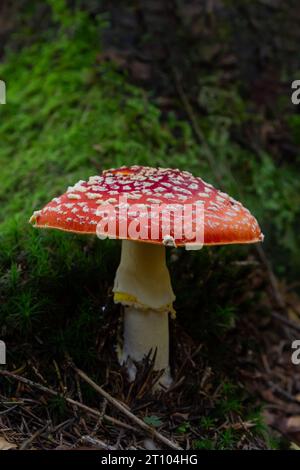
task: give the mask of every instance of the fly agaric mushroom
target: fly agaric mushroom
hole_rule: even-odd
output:
[[[114,286],[114,302],[124,305],[124,336],[122,350],[119,356],[120,364],[126,363],[130,381],[135,378],[136,370],[135,363],[143,360],[151,350],[155,357],[154,369],[163,372],[161,383],[166,386],[172,382],[169,367],[169,314],[174,314],[173,303],[175,299],[165,258],[165,245],[177,247],[183,246],[187,249],[199,249],[203,245],[242,244],[263,241],[263,236],[256,220],[243,205],[199,178],[185,171],[137,166],[102,171],[102,175],[92,177],[87,181],[80,181],[59,197],[55,198],[41,210],[34,213],[30,221],[37,228],[52,228],[64,231],[83,234],[97,234],[100,238],[104,237],[122,239],[122,248],[121,261],[116,274]],[[200,244],[194,231],[189,239],[183,230],[178,234],[177,228],[182,224],[183,212],[176,212],[164,226],[164,214],[160,207],[186,207],[192,204],[194,208],[190,213],[190,224],[194,229],[199,215],[194,207],[202,209],[202,224],[195,229],[203,232]],[[152,210],[154,206],[156,213],[155,224],[148,223],[154,220]],[[107,212],[108,207],[113,209],[114,214]],[[146,214],[146,218],[141,218],[141,213]]]

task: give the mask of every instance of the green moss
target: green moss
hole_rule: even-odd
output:
[[[54,354],[62,354],[68,348],[76,358],[83,357],[87,364],[95,358],[94,333],[102,321],[101,312],[106,303],[119,257],[119,243],[100,242],[92,237],[82,237],[48,231],[36,231],[28,223],[31,214],[75,182],[98,173],[105,168],[124,164],[169,165],[195,170],[198,166],[198,151],[188,124],[179,121],[172,115],[162,122],[160,110],[152,104],[144,91],[132,86],[114,66],[101,60],[101,33],[107,24],[103,17],[93,21],[83,12],[66,10],[63,2],[50,1],[52,14],[51,23],[52,33],[45,38],[44,32],[32,45],[13,53],[9,52],[0,68],[0,76],[7,82],[7,105],[0,107],[0,205],[0,321],[10,337],[18,335],[20,343],[38,333]]]
[[[215,442],[211,439],[204,438],[204,439],[195,440],[193,443],[193,449],[198,450],[214,450],[215,448]]]

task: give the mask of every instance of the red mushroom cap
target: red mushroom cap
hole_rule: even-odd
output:
[[[263,235],[256,220],[243,205],[198,177],[194,176],[188,172],[175,169],[168,169],[137,166],[133,166],[103,171],[102,175],[90,177],[88,181],[80,181],[68,189],[66,193],[54,199],[41,210],[34,213],[30,221],[38,228],[53,228],[74,233],[93,234],[99,233],[96,228],[103,217],[99,208],[104,208],[109,204],[113,206],[116,212],[116,233],[102,233],[108,237],[132,239],[130,235],[120,236],[119,228],[121,221],[119,197],[127,197],[127,211],[128,223],[136,218],[136,213],[131,213],[130,208],[137,205],[143,205],[147,208],[154,204],[165,204],[172,208],[174,205],[201,204],[204,210],[204,245],[210,245],[259,242],[263,240]],[[183,233],[181,238],[176,237],[174,228],[180,221],[174,216],[170,229],[169,238],[174,241],[174,245],[181,246],[192,244],[193,240],[187,240]],[[146,237],[138,240],[151,243],[167,244],[160,225],[157,239],[152,239],[149,227]]]

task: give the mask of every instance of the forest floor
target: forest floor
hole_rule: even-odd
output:
[[[258,449],[287,448],[300,446],[300,370],[291,362],[292,341],[300,336],[300,302],[295,281],[300,270],[299,243],[296,236],[299,211],[299,140],[300,119],[288,100],[281,100],[288,88],[278,71],[293,73],[298,64],[284,62],[285,52],[297,38],[274,45],[273,29],[279,24],[288,31],[287,11],[255,1],[256,6],[220,7],[221,2],[190,2],[190,8],[179,9],[181,2],[144,2],[124,2],[124,7],[116,9],[111,1],[103,2],[101,8],[88,1],[81,12],[69,10],[64,2],[49,1],[47,6],[30,7],[22,0],[19,13],[6,11],[7,36],[2,28],[4,49],[0,74],[9,84],[8,105],[1,107],[0,178],[0,301],[0,334],[8,346],[8,366],[0,369],[0,448],[40,449],[109,448]],[[115,347],[121,326],[121,311],[112,301],[111,288],[120,253],[119,244],[58,233],[38,232],[26,224],[32,212],[73,183],[109,167],[123,164],[174,166],[192,171],[239,199],[257,215],[267,239],[262,247],[208,247],[195,254],[169,249],[168,261],[176,295],[177,320],[171,322],[171,357],[174,385],[166,392],[154,392],[155,375],[146,360],[135,383],[129,385],[116,357]],[[274,15],[269,23],[269,7]]]

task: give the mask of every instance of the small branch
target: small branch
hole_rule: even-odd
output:
[[[264,265],[269,277],[269,282],[272,289],[272,292],[278,308],[283,309],[285,308],[285,302],[280,292],[277,279],[272,269],[272,268],[271,264],[267,258],[265,253],[261,245],[256,245],[256,249],[259,257],[263,265]]]
[[[33,443],[35,439],[41,435],[48,428],[50,423],[48,421],[42,428],[38,429],[35,433],[30,436],[30,438],[24,441],[19,448],[19,450],[25,450]]]
[[[89,444],[99,449],[104,450],[111,450],[109,451],[117,450],[115,446],[111,446],[100,440],[92,437],[90,436],[83,436],[81,439],[82,442],[88,444]]]
[[[176,87],[177,92],[182,103],[184,107],[186,113],[190,121],[195,135],[199,143],[205,151],[207,159],[212,171],[216,178],[219,184],[222,186],[222,176],[218,170],[218,166],[213,153],[211,149],[207,143],[204,135],[199,125],[191,104],[182,86],[178,71],[175,67],[172,67],[172,71]]]
[[[113,397],[101,387],[97,384],[81,370],[71,363],[71,366],[76,373],[110,403],[122,413],[125,415],[138,426],[145,431],[150,435],[158,440],[170,448],[177,450],[183,450],[178,444],[173,442],[167,438],[136,416],[130,411],[128,407]]]
[[[284,316],[277,312],[273,311],[272,310],[271,316],[275,319],[279,321],[289,327],[298,332],[300,332],[300,325],[299,325],[291,320],[290,320]]]
[[[53,396],[64,398],[66,402],[72,405],[72,406],[76,406],[87,413],[94,416],[98,418],[102,418],[109,423],[126,429],[133,432],[139,432],[136,428],[106,414],[102,415],[102,413],[98,411],[68,397],[64,396],[57,392],[45,386],[18,375],[12,373],[8,371],[0,371],[0,375],[5,376],[14,380],[22,383],[30,387],[35,388],[43,392]]]

